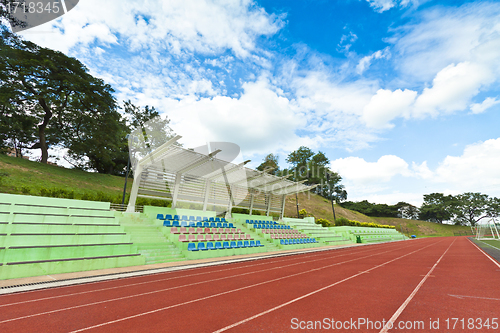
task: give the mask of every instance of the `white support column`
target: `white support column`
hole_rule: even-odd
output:
[[[283,195],[282,198],[282,204],[281,202],[282,206],[281,209],[280,220],[283,220],[285,208],[286,199],[286,195]]]
[[[252,192],[250,195],[250,202],[249,215],[252,215],[254,200],[254,195]]]
[[[266,211],[266,216],[269,216],[271,203],[271,194],[269,194],[267,195],[268,201]]]
[[[205,188],[204,200],[203,207],[203,211],[206,211],[208,203],[208,199],[210,194],[211,181],[210,179],[206,179]]]
[[[140,180],[143,169],[143,165],[138,165],[134,171],[134,179],[132,187],[128,205],[127,208],[127,212],[131,213],[135,212],[135,206],[137,198]]]
[[[177,199],[179,191],[181,178],[182,175],[179,171],[176,175],[176,176],[173,195],[172,208],[176,208]]]
[[[227,186],[229,187],[229,202],[228,213],[230,214],[232,210],[233,204],[232,185],[231,187],[231,185]]]

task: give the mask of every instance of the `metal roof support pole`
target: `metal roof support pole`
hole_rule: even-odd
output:
[[[176,177],[175,181],[174,190],[172,198],[173,198],[172,203],[172,208],[176,208],[177,199],[179,191],[181,178],[182,175],[179,171],[177,174],[176,172]]]
[[[230,185],[228,185],[229,196],[229,200],[228,213],[227,211],[226,215],[228,218],[229,216],[230,218],[233,205],[233,201],[232,186]]]
[[[204,200],[203,207],[203,211],[206,211],[208,203],[209,194],[211,185],[211,180],[207,179],[206,180],[205,185]]]
[[[266,216],[269,216],[270,213],[271,199],[272,194],[270,194],[266,196],[268,201],[267,204],[266,212]]]
[[[252,215],[253,208],[254,202],[254,194],[252,193],[250,193],[250,202],[249,215]]]
[[[286,195],[284,195],[282,196],[281,209],[280,220],[283,220],[284,216],[285,207],[286,199]]]
[[[127,212],[131,213],[135,212],[135,206],[137,198],[140,180],[141,175],[143,170],[143,165],[139,164],[134,171],[134,179],[132,187],[128,205],[127,208]]]

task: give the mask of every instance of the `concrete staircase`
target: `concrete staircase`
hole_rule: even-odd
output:
[[[123,213],[119,220],[125,231],[131,237],[131,241],[136,245],[140,254],[145,257],[146,264],[151,264],[186,260],[179,248],[165,237],[161,230],[162,226],[160,221],[143,217],[140,217],[136,214],[131,214]]]

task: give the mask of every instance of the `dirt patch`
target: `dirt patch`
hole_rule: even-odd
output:
[[[417,227],[420,233],[425,234],[423,235],[435,234],[437,233],[436,230],[433,229],[429,227],[422,225],[417,225]]]

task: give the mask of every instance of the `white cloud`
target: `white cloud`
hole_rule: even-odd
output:
[[[227,49],[232,50],[237,57],[246,58],[254,51],[256,38],[262,35],[273,35],[283,26],[282,17],[267,14],[262,8],[255,6],[251,0],[230,1],[220,2],[192,0],[152,1],[106,1],[88,0],[82,1],[71,11],[56,21],[50,22],[33,29],[25,37],[41,45],[62,51],[66,53],[75,46],[86,46],[96,41],[103,44],[116,44],[119,37],[132,50],[147,48],[152,50],[165,48],[175,55],[184,52],[197,52],[207,54],[219,53]],[[33,34],[34,31],[51,31],[47,34]]]
[[[366,56],[361,59],[356,67],[356,69],[357,73],[361,75],[371,64],[372,60],[375,59],[389,58],[390,57],[390,53],[389,48],[385,48],[384,50],[379,50],[372,54],[373,55]]]
[[[394,126],[388,122],[398,116],[404,115],[408,117],[410,113],[410,107],[416,98],[417,92],[409,90],[404,90],[398,89],[394,91],[380,89],[371,99],[369,103],[364,108],[362,117],[368,127],[379,128],[390,128]]]
[[[497,98],[488,97],[481,103],[475,103],[471,104],[470,108],[473,114],[477,114],[482,113],[491,107],[500,103],[500,100],[495,99]]]
[[[391,53],[396,60],[395,64],[405,80],[423,82],[429,81],[440,71],[451,64],[456,64],[467,61],[487,68],[494,73],[498,73],[500,62],[500,4],[496,2],[473,2],[457,7],[444,7],[438,6],[421,12],[418,23],[412,23],[395,30],[396,36],[393,40],[394,48]]]
[[[380,157],[377,162],[368,162],[361,158],[357,157],[350,157],[337,159],[331,162],[331,170],[338,172],[345,180],[355,182],[356,185],[367,185],[371,183],[380,183],[389,182],[395,175],[411,176],[412,174],[408,167],[408,163],[399,157],[392,155],[385,155]]]
[[[411,4],[414,6],[412,7],[418,7],[420,1],[418,0],[398,0],[400,1],[394,0],[366,0],[369,4],[376,12],[381,13],[399,5],[401,8],[405,8]]]
[[[431,179],[434,175],[434,173],[429,169],[427,165],[427,161],[424,161],[419,165],[414,162],[412,162],[412,169],[415,173],[416,176],[423,179]]]
[[[452,64],[441,70],[436,76],[433,81],[433,86],[430,88],[425,88],[421,95],[417,98],[413,114],[416,117],[423,117],[427,115],[435,116],[440,112],[449,113],[466,109],[472,97],[478,94],[481,87],[489,84],[493,81],[494,77],[490,71],[486,67],[473,63],[467,62],[463,62],[456,65]]]
[[[447,156],[436,170],[435,181],[447,183],[452,188],[458,189],[462,192],[471,191],[476,191],[491,192],[488,190],[495,190],[498,194],[500,190],[500,155],[500,138],[496,139],[492,139],[467,146],[461,156]]]

